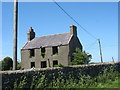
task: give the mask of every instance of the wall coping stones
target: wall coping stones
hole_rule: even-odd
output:
[[[86,67],[92,66],[105,65],[115,64],[120,63],[120,62],[112,62],[108,63],[101,63],[91,64],[77,65],[71,66],[73,65],[62,67],[57,67],[43,68],[34,68],[22,70],[6,71],[0,71],[0,74],[11,74],[20,73],[24,73],[33,71],[33,72],[37,71],[41,71],[52,70],[58,69],[59,70],[65,68],[73,68]]]

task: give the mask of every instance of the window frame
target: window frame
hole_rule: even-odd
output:
[[[45,53],[46,51],[45,47],[42,47],[41,49],[41,53]]]
[[[41,47],[40,51],[41,49],[41,55],[44,59],[45,56],[45,54],[46,50],[45,47]]]
[[[53,55],[58,54],[58,46],[53,46],[52,49],[52,53]]]
[[[58,63],[59,65],[58,60],[53,60],[53,66],[56,65],[58,65]],[[58,62],[57,63],[57,64],[54,63]]]
[[[30,58],[34,57],[35,55],[35,49],[29,49],[30,54]]]
[[[31,68],[35,67],[35,62],[31,62]]]
[[[47,68],[47,61],[41,61],[41,69],[42,68]],[[42,64],[43,63],[45,63],[45,66]]]

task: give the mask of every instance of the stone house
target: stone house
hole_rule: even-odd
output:
[[[21,52],[21,58],[22,68],[27,69],[29,69],[33,67],[37,68],[41,68],[54,67],[52,66],[62,64],[63,66],[67,66],[70,64],[68,63],[72,61],[72,54],[75,50],[76,48],[80,48],[82,51],[82,46],[77,36],[77,27],[73,25],[71,25],[70,28],[70,32],[68,33],[64,33],[51,35],[39,37],[35,37],[35,33],[33,29],[32,30],[32,26],[29,30],[27,34],[28,36],[28,40],[24,46],[22,47]]]

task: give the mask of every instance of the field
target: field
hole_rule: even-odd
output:
[[[79,73],[78,79],[75,78],[71,75],[70,75],[66,78],[62,77],[64,76],[64,73],[60,72],[57,73],[59,73],[57,77],[55,75],[51,81],[49,81],[49,80],[44,74],[40,74],[40,79],[39,76],[33,76],[32,80],[30,84],[28,84],[29,81],[25,78],[27,77],[22,77],[21,81],[18,81],[14,82],[14,88],[33,88],[31,89],[38,88],[119,88],[119,81],[120,73],[116,72],[113,67],[109,67],[109,68],[104,69],[104,71],[99,74],[99,75],[95,77],[90,77],[89,75],[85,76],[87,75],[81,75],[83,74]]]

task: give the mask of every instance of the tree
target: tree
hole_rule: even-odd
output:
[[[12,58],[8,57],[5,57],[2,62],[2,68],[3,72],[5,70],[11,70],[13,66],[13,63]]]
[[[69,64],[74,65],[87,64],[91,61],[92,57],[89,53],[87,53],[84,51],[82,51],[78,48],[76,48],[75,52],[71,55],[73,55],[73,61]]]
[[[21,62],[17,62],[17,70],[20,70],[21,68]]]
[[[8,57],[5,57],[0,63],[1,67],[2,66],[2,70],[0,66],[0,70],[4,71],[7,70],[12,70],[13,68],[13,62],[12,58]],[[17,60],[17,70],[20,70],[21,68],[21,62],[18,62]],[[1,65],[1,64],[2,64],[3,65]]]

